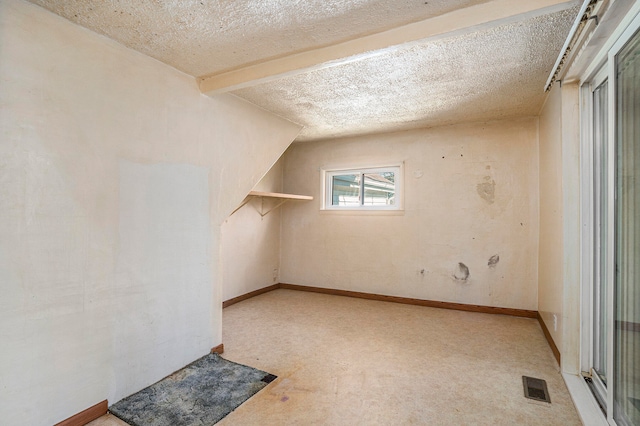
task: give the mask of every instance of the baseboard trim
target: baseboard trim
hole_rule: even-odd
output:
[[[245,294],[228,300],[223,302],[222,306],[225,308],[234,304],[270,291],[276,290],[276,289],[280,288],[280,284],[273,284],[275,285],[268,286]]]
[[[533,318],[537,318],[537,311],[476,305],[436,301],[383,295],[368,293],[324,288],[305,286],[281,283],[279,288],[293,290],[303,291],[334,295],[397,303],[421,306],[464,311],[494,314],[500,314],[520,317]]]
[[[65,420],[56,424],[55,426],[83,426],[92,421],[106,414],[108,410],[108,402],[109,401],[105,400],[91,407],[86,409],[79,413]]]
[[[224,346],[221,342],[221,344],[211,349],[211,353],[213,353],[222,354],[224,351]]]
[[[278,283],[223,302],[223,308],[258,295],[263,294],[278,289],[284,289],[350,297],[372,300],[414,305],[454,310],[493,314],[498,314],[537,319],[540,324],[546,339],[559,365],[561,361],[561,356],[559,351],[538,311],[496,307],[455,303],[382,295],[377,294],[325,288],[290,284],[284,283]],[[220,345],[212,350],[213,353],[219,347],[222,354],[223,345]]]
[[[537,319],[542,329],[544,335],[559,365],[561,365],[561,354],[554,341],[541,315],[537,312]]]
[[[284,283],[279,283],[257,290],[251,292],[223,302],[223,308],[247,299],[278,289],[284,289],[350,297],[372,300],[414,305],[421,306],[482,313],[497,314],[537,319],[538,317],[538,312],[533,310],[527,310],[511,308],[507,308],[436,301],[383,295],[377,294],[334,289],[290,284]]]

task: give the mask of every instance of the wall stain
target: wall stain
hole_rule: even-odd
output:
[[[500,259],[499,255],[497,254],[492,256],[491,256],[488,261],[488,266],[491,268],[495,268],[495,267],[498,263]]]
[[[459,262],[454,272],[454,278],[459,281],[465,281],[469,278],[470,274],[469,269],[464,263],[460,262]]]
[[[481,198],[482,198],[490,204],[493,204],[495,200],[495,188],[496,184],[494,180],[492,180],[490,176],[484,176],[484,182],[477,184],[476,189]]]

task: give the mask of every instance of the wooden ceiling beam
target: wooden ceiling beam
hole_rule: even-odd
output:
[[[441,38],[457,36],[560,11],[576,5],[576,1],[556,0],[516,1],[512,0],[493,0],[488,2],[453,11],[446,14],[343,42],[265,61],[226,72],[199,78],[198,82],[201,92],[210,95],[232,91],[303,73],[340,65],[382,54],[394,49]]]

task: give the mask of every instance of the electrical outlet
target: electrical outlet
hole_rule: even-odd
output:
[[[553,316],[553,323],[554,331],[557,331],[557,316],[555,313]]]
[[[276,268],[274,269],[273,270],[273,282],[276,282],[278,278],[278,269]]]

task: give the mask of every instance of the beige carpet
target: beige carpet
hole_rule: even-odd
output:
[[[415,424],[442,425],[579,425],[580,421],[560,374],[557,364],[536,320],[530,319],[429,308],[286,290],[277,290],[226,308],[223,315],[224,358],[275,373],[279,378],[220,422],[219,425],[392,425]],[[523,395],[522,375],[546,379],[552,404],[527,400]]]
[[[536,320],[429,308],[279,289],[223,309],[224,358],[277,374],[277,379],[221,421],[219,425],[573,425],[581,424],[555,361]],[[552,403],[548,404],[527,399],[523,396],[522,375],[546,379]],[[118,419],[106,416],[96,421],[95,425],[121,425]]]

